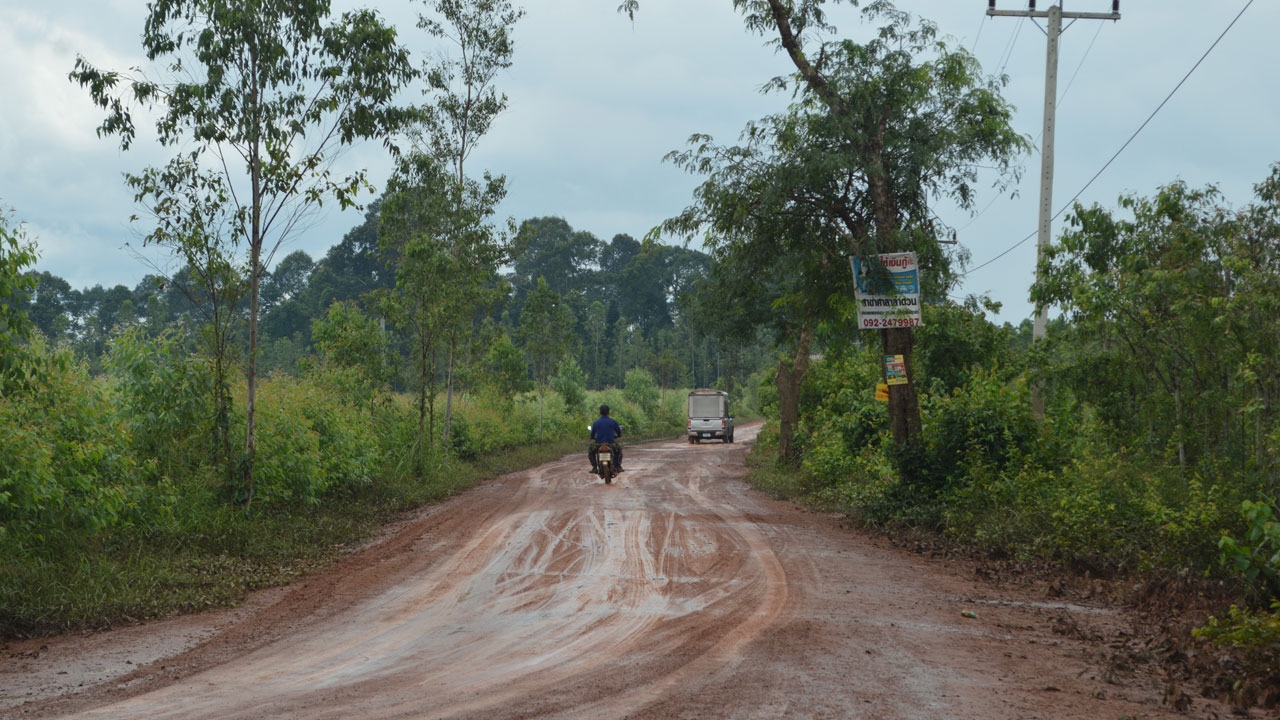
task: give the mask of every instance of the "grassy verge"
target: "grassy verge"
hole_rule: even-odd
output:
[[[116,530],[91,542],[69,537],[38,554],[6,553],[0,556],[0,637],[8,639],[105,628],[184,613],[238,605],[253,590],[277,586],[321,570],[402,513],[443,500],[489,478],[535,466],[574,453],[585,453],[585,439],[563,437],[484,454],[470,462],[454,461],[434,469],[425,477],[391,476],[362,487],[340,491],[315,504],[259,505],[245,511],[227,505],[215,497],[189,499],[169,521],[146,528]],[[630,444],[676,436],[670,430],[649,432],[629,439]]]

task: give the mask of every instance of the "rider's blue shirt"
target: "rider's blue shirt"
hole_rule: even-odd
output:
[[[598,443],[613,443],[622,433],[621,427],[618,422],[611,417],[607,416],[600,416],[593,424],[591,428],[591,438]]]

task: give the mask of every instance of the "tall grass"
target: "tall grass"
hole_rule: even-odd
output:
[[[488,478],[586,449],[586,428],[599,404],[608,403],[627,428],[628,439],[677,435],[683,427],[683,392],[666,390],[663,401],[646,410],[615,390],[585,393],[585,407],[569,408],[555,390],[503,398],[485,390],[456,395],[451,439],[435,441],[424,473],[408,472],[418,416],[411,398],[372,390],[353,372],[316,366],[299,376],[273,375],[260,384],[255,495],[246,506],[232,492],[235,468],[221,461],[214,443],[206,364],[162,339],[152,345],[136,336],[109,376],[91,377],[84,367],[58,351],[40,347],[48,373],[21,393],[0,397],[0,636],[12,638],[107,626],[239,603],[249,591],[282,583],[321,568],[400,513],[439,501]],[[243,417],[232,414],[231,437],[243,437]],[[233,408],[244,406],[233,388]]]

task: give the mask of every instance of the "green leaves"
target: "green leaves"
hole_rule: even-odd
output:
[[[1275,501],[1246,501],[1242,502],[1240,510],[1245,521],[1246,531],[1243,540],[1239,541],[1229,535],[1224,535],[1219,542],[1221,566],[1237,573],[1247,584],[1251,591],[1263,599],[1280,597],[1280,522],[1277,518]]]
[[[1273,330],[1280,303],[1280,255],[1275,247],[1277,199],[1265,190],[1259,193],[1258,201],[1238,211],[1229,210],[1217,188],[1193,189],[1178,181],[1159,189],[1152,197],[1121,197],[1122,216],[1100,207],[1076,208],[1059,243],[1047,252],[1031,295],[1037,303],[1061,308],[1072,321],[1054,371],[1060,386],[1100,408],[1121,432],[1125,442],[1145,447],[1157,455],[1172,447],[1183,465],[1214,458],[1247,469],[1273,467],[1280,458],[1266,437],[1280,419],[1280,339]]]
[[[12,227],[9,218],[0,210],[0,355],[10,352],[14,344],[26,339],[30,332],[31,326],[30,320],[18,309],[18,301],[36,285],[36,277],[25,274],[24,269],[36,262],[38,255],[34,242],[29,241],[22,226]]]

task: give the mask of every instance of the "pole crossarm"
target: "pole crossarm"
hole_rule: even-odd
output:
[[[986,12],[987,16],[994,17],[1013,17],[1046,18],[1050,15],[1047,11],[1017,10],[1000,10],[990,7]],[[1112,13],[1068,12],[1063,11],[1060,16],[1064,19],[1085,19],[1118,21],[1122,18],[1119,12]]]

